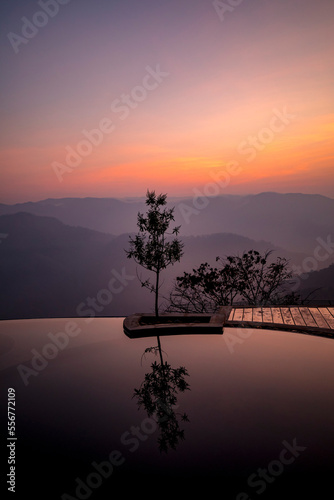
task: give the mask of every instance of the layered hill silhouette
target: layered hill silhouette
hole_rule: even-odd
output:
[[[129,232],[116,235],[81,227],[70,226],[53,217],[39,216],[24,212],[18,212],[13,214],[0,216],[0,233],[7,236],[1,239],[0,250],[0,273],[1,277],[0,294],[0,318],[74,317],[79,316],[123,316],[138,311],[153,311],[153,295],[141,287],[136,275],[141,272],[145,278],[151,274],[138,268],[132,260],[127,259],[124,250],[128,248]],[[275,250],[273,255],[287,258],[297,265],[301,265],[307,254],[288,250],[275,246],[271,242],[262,240],[258,241],[247,237],[230,233],[219,233],[197,236],[182,236],[182,229],[180,237],[185,245],[181,262],[170,268],[162,276],[164,282],[162,294],[167,297],[176,277],[206,261],[214,265],[216,256],[226,256],[254,249],[263,252],[269,249]],[[137,213],[133,213],[134,223]]]
[[[327,268],[316,271],[311,272],[305,274],[300,284],[300,288],[303,295],[305,297],[311,294],[312,299],[315,303],[318,301],[323,304],[331,303],[332,305],[334,302],[334,263]]]
[[[320,195],[297,194],[262,193],[257,195],[241,196],[193,197],[168,199],[169,204],[175,207],[176,224],[181,224],[181,235],[191,236],[206,235],[217,233],[232,233],[256,240],[262,240],[291,251],[312,254],[317,244],[317,238],[324,238],[333,233],[334,209],[334,200]],[[118,235],[136,231],[136,217],[138,211],[145,211],[145,196],[141,199],[87,198],[70,198],[54,199],[11,205],[0,204],[0,215],[12,214],[24,211],[35,215],[55,217],[62,222],[71,226],[79,226],[102,232]]]

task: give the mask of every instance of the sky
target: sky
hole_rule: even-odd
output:
[[[179,196],[258,193],[265,191],[315,193],[334,198],[334,4],[333,0],[178,0],[161,1],[154,0],[13,0],[0,3],[1,55],[0,203],[14,203],[64,197],[143,197],[148,189]]]

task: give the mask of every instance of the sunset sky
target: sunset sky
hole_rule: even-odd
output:
[[[228,0],[221,2],[209,0],[79,0],[12,0],[1,4],[1,110],[2,114],[0,180],[0,202],[13,203],[74,196],[119,197],[144,196],[147,188],[173,196],[198,194],[245,194],[266,191],[316,193],[334,197],[334,0]]]

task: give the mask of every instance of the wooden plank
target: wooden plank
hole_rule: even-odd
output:
[[[334,318],[334,307],[329,307],[327,308]]]
[[[235,311],[233,321],[242,321],[243,317],[243,308],[236,308]]]
[[[251,322],[253,319],[253,309],[251,308],[245,308],[244,310],[243,321]]]
[[[267,307],[263,308],[263,322],[268,323],[272,323],[273,321],[272,312],[270,307]]]
[[[284,324],[294,325],[294,321],[289,308],[283,307],[281,309],[281,313],[283,318]]]
[[[300,307],[299,309],[302,316],[305,322],[306,326],[315,327],[317,327],[317,324],[314,319],[312,315],[307,307]]]
[[[233,321],[234,314],[235,310],[236,309],[232,308],[229,315],[228,320],[229,321]]]
[[[324,307],[325,308],[321,308],[320,310],[323,316],[326,320],[328,324],[331,329],[334,329],[334,317],[333,317],[328,309]]]
[[[274,307],[276,308],[272,308],[273,322],[277,324],[279,324],[283,323],[283,320],[281,312],[279,307]]]
[[[310,307],[298,307],[293,307],[236,307],[232,308],[229,315],[228,321],[264,323],[270,323],[301,326],[317,327],[319,328],[334,329],[334,307]]]
[[[320,312],[318,308],[313,307],[308,309],[310,310],[310,311],[319,328],[329,328],[329,326]]]
[[[291,307],[290,310],[291,313],[295,323],[295,325],[304,326],[305,326],[305,322],[300,312],[298,307]]]
[[[253,322],[263,322],[263,319],[262,308],[254,308],[253,311]]]

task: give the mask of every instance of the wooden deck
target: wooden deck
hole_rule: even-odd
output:
[[[243,327],[254,328],[277,329],[293,331],[300,331],[306,333],[317,334],[321,336],[334,337],[334,307],[305,307],[298,306],[276,307],[238,307],[231,307],[225,327]]]
[[[214,314],[185,314],[181,313],[161,314],[157,322],[153,313],[137,313],[125,318],[123,322],[123,328],[126,335],[131,338],[137,338],[154,336],[188,334],[224,334],[224,328],[258,328],[270,330],[282,330],[320,336],[334,339],[334,307],[324,306],[320,307],[292,306],[283,307],[279,306],[258,307],[252,306],[223,306]]]

